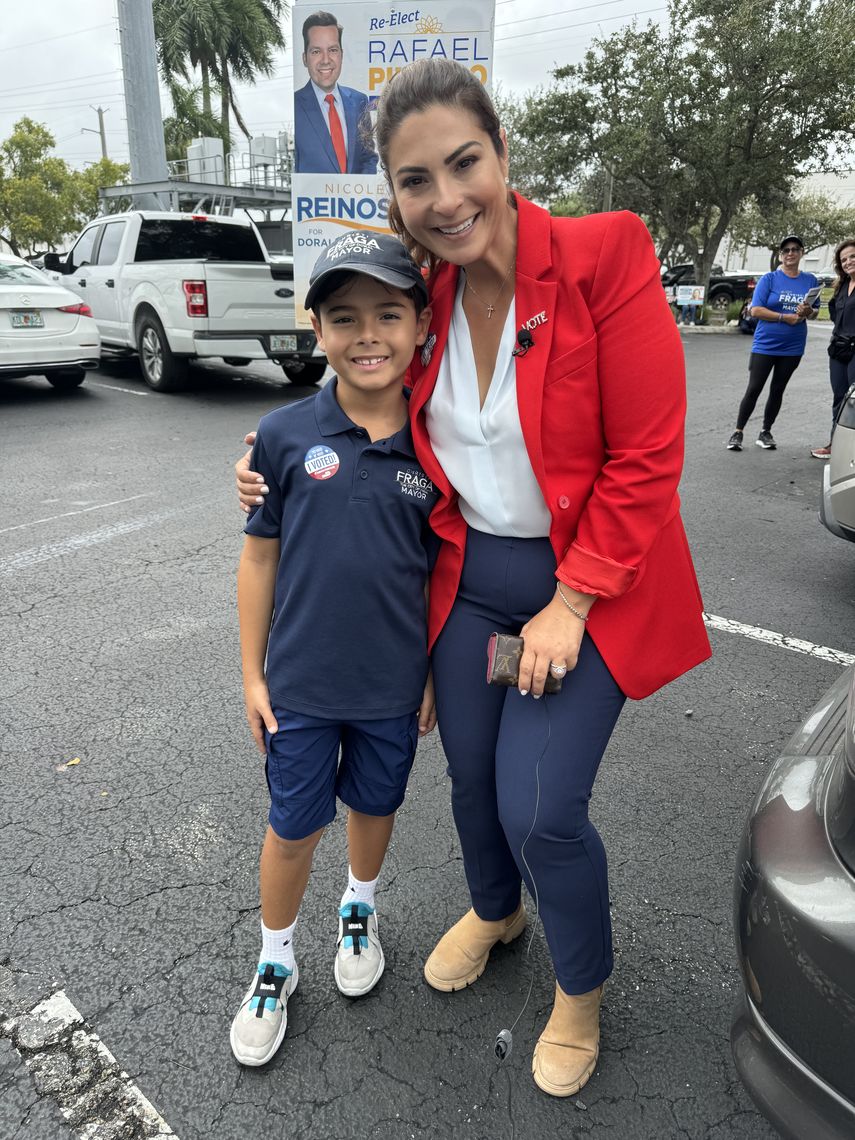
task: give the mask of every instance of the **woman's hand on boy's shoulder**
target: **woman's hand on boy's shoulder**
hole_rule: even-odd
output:
[[[240,509],[247,513],[253,507],[263,503],[263,496],[269,492],[261,475],[251,470],[250,466],[251,450],[245,453],[235,464],[235,471]],[[243,438],[245,443],[252,447],[256,438],[256,432],[252,431]]]
[[[265,679],[257,681],[244,683],[244,690],[247,718],[250,729],[260,752],[265,755],[267,751],[264,733],[265,727],[270,734],[278,732],[278,723],[273,713]]]

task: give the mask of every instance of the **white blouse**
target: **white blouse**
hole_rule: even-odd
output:
[[[477,372],[469,328],[462,303],[466,280],[461,270],[446,349],[440,364],[435,388],[426,406],[426,423],[434,453],[458,495],[461,514],[471,528],[487,533],[524,538],[546,537],[549,533],[551,518],[528,457],[520,422],[516,395],[515,326],[515,304],[511,304],[502,333],[494,373],[482,409],[479,405]]]

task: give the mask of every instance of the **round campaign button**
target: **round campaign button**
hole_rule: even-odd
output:
[[[326,480],[335,475],[339,469],[340,461],[336,452],[325,445],[315,445],[307,451],[304,461],[304,467],[309,476],[317,480]]]

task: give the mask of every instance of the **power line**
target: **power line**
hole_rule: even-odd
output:
[[[599,9],[621,3],[625,4],[629,0],[606,0],[602,3],[588,4],[566,10],[568,15],[587,10],[594,9]],[[541,16],[532,16],[522,17],[518,19],[498,22],[496,26],[503,28],[518,23],[523,23],[533,20],[549,19],[554,17],[554,13],[548,13]],[[629,12],[621,16],[609,17],[612,19],[623,18],[630,19],[641,13]]]
[[[45,43],[67,38],[108,27],[115,27],[115,21],[109,21],[109,22],[85,28],[78,29],[75,31],[24,43],[14,44],[6,47],[0,48],[0,52],[7,52],[31,46],[40,46]]]
[[[516,33],[512,36],[502,37],[496,37],[496,43],[512,39],[516,40],[535,35],[543,35],[573,28],[594,25],[617,19],[626,20],[639,16],[668,10],[666,5],[654,8],[640,11],[629,14],[617,15],[601,19],[568,24],[526,33]]]
[[[22,113],[30,117],[32,113],[56,109],[77,109],[90,105],[91,99],[124,99],[123,91],[115,91],[92,95],[79,101],[63,101],[59,103],[48,103],[35,105],[29,104],[24,107],[13,108],[5,107],[0,108],[0,114],[11,115]]]
[[[111,76],[116,76],[120,74],[119,68],[108,71],[82,76],[71,76],[64,80],[57,80],[49,83],[18,87],[0,90],[0,97],[15,97],[23,93],[30,91],[48,90],[56,87],[63,88],[79,85],[85,81]]]

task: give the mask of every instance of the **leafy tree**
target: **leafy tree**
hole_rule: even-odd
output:
[[[97,162],[87,166],[84,170],[71,172],[76,192],[76,228],[79,228],[103,212],[98,193],[101,188],[127,183],[131,167],[127,164],[114,162],[109,159],[103,158]]]
[[[15,124],[11,135],[0,144],[0,234],[17,256],[33,252],[37,249],[53,248],[61,244],[65,234],[76,229],[76,217],[79,201],[74,174],[64,160],[50,155],[56,139],[45,127],[25,116]]]
[[[778,265],[779,244],[785,234],[798,234],[803,241],[807,252],[828,244],[834,245],[855,233],[855,209],[841,205],[823,194],[803,193],[761,206],[751,198],[735,217],[730,228],[731,235],[738,244],[764,247],[770,251],[770,267],[774,269]]]
[[[761,210],[789,195],[801,175],[820,166],[839,166],[855,132],[855,109],[849,77],[855,68],[855,8],[845,0],[791,0],[785,5],[758,5],[751,0],[670,0],[668,26],[627,27],[595,42],[582,63],[557,69],[554,84],[539,96],[523,124],[526,140],[541,148],[543,175],[554,197],[573,189],[585,175],[603,169],[613,184],[612,208],[629,208],[643,215],[659,244],[660,254],[680,247],[693,259],[699,282],[708,280],[721,239],[745,203],[752,197]]]

